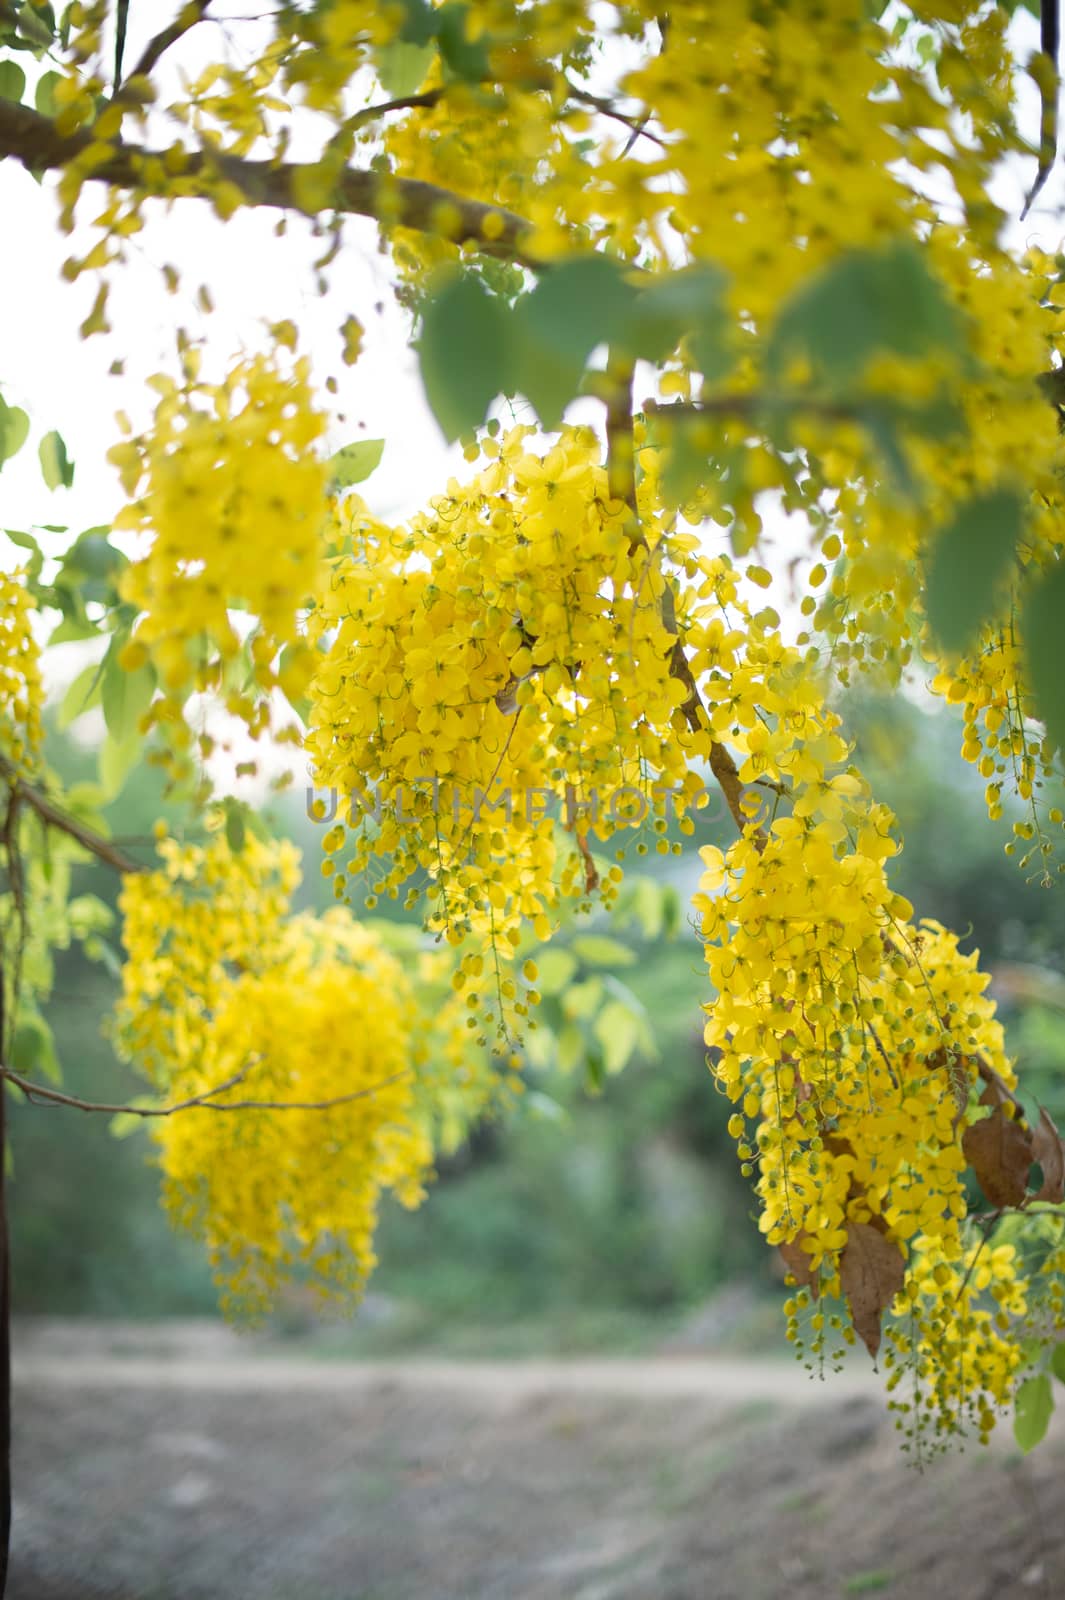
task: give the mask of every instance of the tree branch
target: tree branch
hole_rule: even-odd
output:
[[[188,0],[175,20],[150,40],[132,70],[126,74],[126,80],[135,77],[147,77],[167,50],[196,25],[205,18],[211,0]],[[115,87],[118,94],[117,80]]]
[[[143,866],[129,857],[111,841],[81,821],[51,799],[40,789],[26,782],[6,758],[0,755],[0,776],[8,783],[13,806],[26,805],[48,826],[72,838],[92,855],[121,873],[135,873],[145,870]]]
[[[350,1093],[317,1101],[293,1101],[247,1100],[220,1102],[215,1098],[239,1085],[256,1063],[253,1062],[215,1088],[171,1105],[159,1107],[145,1107],[132,1104],[111,1104],[88,1101],[41,1085],[8,1068],[0,1068],[0,1078],[7,1080],[22,1092],[30,1104],[46,1103],[93,1113],[134,1116],[144,1118],[164,1118],[193,1109],[227,1112],[255,1110],[295,1110],[310,1111],[325,1110],[371,1096],[380,1089],[406,1076],[406,1072],[397,1072],[373,1085]]]
[[[511,260],[536,272],[548,265],[528,248],[533,229],[527,220],[505,208],[460,196],[433,184],[360,169],[345,169],[337,175],[326,209],[375,219],[387,226],[401,226],[476,247],[481,252]],[[306,212],[297,197],[304,177],[321,170],[320,164],[254,160],[201,149],[185,152],[175,171],[174,154],[120,141],[113,142],[110,153],[91,164],[90,179],[168,199],[193,197],[210,199],[212,186],[222,180],[237,189],[248,206]],[[68,135],[59,134],[54,122],[26,106],[0,99],[0,158],[12,157],[35,173],[68,167],[95,141],[92,129]]]
[[[854,407],[838,402],[826,401],[813,396],[783,396],[769,397],[755,392],[745,391],[717,395],[698,401],[659,401],[648,398],[642,409],[647,417],[666,417],[682,421],[718,416],[754,420],[774,412],[804,411],[829,421],[861,422],[861,417]]]
[[[619,360],[608,362],[607,379],[598,393],[606,408],[607,465],[610,496],[624,500],[630,516],[630,554],[647,544],[638,519],[632,427],[633,363]],[[743,807],[745,789],[732,756],[724,745],[712,739],[710,750],[710,768],[723,793],[736,826],[742,834],[752,820]],[[709,720],[681,640],[676,636],[670,652],[670,672],[687,690],[680,711],[692,732],[705,733],[709,727]],[[668,634],[678,635],[675,598],[672,586],[667,580],[661,598],[661,617]],[[761,849],[767,840],[761,828],[754,836]]]
[[[351,116],[343,125],[342,131],[353,132],[386,115],[405,109],[433,108],[442,99],[446,91],[446,86],[441,85],[433,89],[411,94],[369,106]]]
[[[644,120],[639,120],[621,111],[610,101],[578,87],[566,79],[566,87],[570,98],[593,108],[606,118],[617,122],[626,127],[632,135],[624,153],[628,152],[636,138],[643,137],[651,141],[664,150],[669,148],[666,141],[646,127],[649,114],[645,114]]]

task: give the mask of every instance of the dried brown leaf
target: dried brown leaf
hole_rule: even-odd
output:
[[[1011,1097],[1004,1083],[996,1076],[985,1080],[985,1086],[979,1098],[979,1105],[984,1106],[999,1107],[1009,1104]]]
[[[801,1248],[801,1241],[810,1235],[801,1230],[793,1240],[783,1243],[778,1247],[780,1255],[788,1272],[800,1286],[810,1288],[815,1299],[820,1295],[820,1277],[819,1270],[812,1269],[810,1254]]]
[[[905,1262],[899,1245],[867,1223],[849,1222],[847,1243],[840,1258],[840,1281],[849,1305],[853,1327],[871,1355],[875,1358],[880,1346],[882,1316],[902,1287],[905,1273]]]
[[[1024,1125],[1008,1117],[1000,1104],[988,1117],[967,1127],[962,1138],[963,1152],[990,1204],[997,1208],[1016,1207],[1022,1203],[1026,1195],[1028,1174],[1033,1158],[1033,1142],[1031,1133]]]
[[[1055,1123],[1045,1108],[1040,1107],[1039,1123],[1032,1128],[1032,1142],[1034,1159],[1043,1170],[1043,1183],[1035,1198],[1053,1204],[1059,1204],[1065,1201],[1065,1147]]]

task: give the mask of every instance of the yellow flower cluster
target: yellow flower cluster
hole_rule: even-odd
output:
[[[41,712],[43,695],[39,664],[39,647],[33,632],[34,602],[20,573],[0,573],[0,752],[20,776],[31,774],[37,763],[42,740]]]
[[[1009,1402],[1025,1358],[1010,1330],[1028,1313],[1027,1278],[1017,1247],[1009,1243],[986,1246],[983,1239],[959,1248],[958,1241],[923,1236],[915,1240],[898,1319],[886,1330],[889,1348],[885,1357],[889,1392],[902,1396],[891,1401],[915,1455],[971,1426],[986,1443],[1001,1409]]]
[[[548,445],[523,427],[488,431],[477,473],[400,529],[384,526],[353,497],[326,528],[325,471],[306,363],[253,357],[211,386],[186,349],[184,382],[161,380],[154,430],[111,453],[135,502],[120,523],[153,539],[124,582],[141,615],[124,664],[153,658],[165,691],[153,709],[181,745],[187,696],[211,690],[258,734],[274,687],[310,702],[308,750],[317,784],[335,792],[323,868],[343,900],[363,875],[386,897],[428,895],[430,927],[465,949],[454,975],[446,949],[421,961],[428,986],[449,986],[431,1026],[420,1021],[398,963],[345,913],[290,920],[291,855],[164,846],[164,869],[128,884],[124,1045],[173,1096],[213,1095],[306,1103],[358,1094],[326,1111],[191,1112],[158,1125],[172,1208],[202,1232],[239,1298],[259,1300],[292,1262],[358,1285],[367,1271],[379,1189],[417,1198],[434,1138],[452,1142],[470,1109],[492,1103],[498,1074],[463,1051],[491,1016],[505,1044],[536,998],[535,971],[507,967],[525,925],[549,938],[563,899],[612,901],[622,870],[593,853],[648,814],[666,845],[666,792],[686,829],[708,765],[724,780],[742,835],[726,852],[708,851],[697,902],[714,994],[705,1034],[769,1242],[784,1246],[800,1286],[792,1321],[814,1288],[848,1294],[845,1254],[857,1238],[900,1265],[887,1364],[918,1387],[907,1421],[919,1443],[929,1415],[944,1432],[968,1416],[984,1436],[1020,1372],[1018,1326],[1042,1295],[1060,1324],[1061,1305],[1043,1285],[1062,1240],[1033,1269],[1013,1238],[969,1239],[963,1144],[978,1078],[1014,1081],[976,958],[892,891],[893,817],[869,795],[828,704],[831,678],[869,670],[897,683],[919,657],[940,694],[965,707],[964,755],[981,767],[993,817],[1011,786],[1027,805],[1025,862],[1049,855],[1040,793],[1054,754],[1036,731],[1012,617],[1030,579],[1061,558],[1060,420],[1034,379],[1061,357],[1062,259],[1008,257],[990,179],[1004,156],[1025,150],[1014,123],[1006,6],[939,0],[876,11],[863,0],[674,0],[592,7],[586,0],[416,8],[340,0],[277,11],[270,41],[243,73],[213,65],[167,110],[205,146],[194,165],[180,144],[145,160],[131,194],[111,194],[89,251],[66,275],[117,261],[147,195],[208,194],[224,216],[250,198],[228,174],[247,153],[287,160],[292,90],[319,115],[319,156],[290,170],[288,200],[311,215],[328,214],[349,168],[378,216],[410,298],[439,261],[457,257],[458,202],[471,197],[525,216],[534,257],[592,248],[653,274],[709,263],[727,278],[721,345],[682,336],[659,364],[656,416],[634,422],[635,492],[619,492],[617,426],[608,468],[592,430],[567,427]],[[1023,540],[976,645],[959,661],[939,650],[920,608],[936,534],[968,498],[1021,485],[1030,499]],[[835,365],[779,330],[819,271],[909,241],[930,304],[879,307],[890,336],[862,347],[862,295],[842,309]],[[59,134],[92,129],[60,181],[64,223],[138,96],[97,107],[104,5],[73,6],[72,74],[56,87]],[[773,582],[750,556],[773,503],[805,529],[811,562],[794,646],[772,605],[744,596]],[[420,94],[354,110],[351,90],[412,61],[411,22],[433,35]],[[442,186],[422,233],[402,228],[393,177]],[[517,293],[524,270],[481,254],[480,270],[494,288]],[[735,565],[693,528],[727,528]],[[695,464],[686,493],[669,485],[685,451]],[[321,1141],[347,1164],[331,1189]],[[345,360],[358,354],[355,322],[345,326]]]
[[[682,813],[702,787],[688,762],[708,741],[690,733],[680,710],[687,691],[670,672],[673,638],[661,619],[664,549],[655,561],[630,543],[626,507],[610,496],[599,442],[589,429],[566,429],[546,456],[530,452],[526,427],[484,442],[487,463],[466,487],[451,482],[446,495],[404,529],[388,529],[351,502],[350,553],[335,558],[331,585],[311,619],[311,630],[328,644],[309,691],[312,705],[308,738],[316,782],[336,790],[342,815],[325,839],[328,852],[352,851],[336,885],[343,894],[352,875],[377,866],[381,891],[394,896],[408,880],[428,885],[434,925],[456,938],[471,930],[494,950],[515,943],[523,919],[544,939],[560,894],[585,900],[597,886],[609,900],[622,873],[615,865],[600,878],[587,841],[603,841],[652,812],[662,817],[669,786]],[[561,861],[551,807],[578,842]]]
[[[446,1004],[431,1022],[419,1013],[411,982],[374,933],[337,907],[321,918],[287,913],[298,878],[298,855],[291,846],[248,839],[238,855],[218,836],[204,848],[162,840],[160,869],[127,878],[121,901],[126,952],[117,1039],[124,1054],[151,1077],[168,1104],[199,1098],[206,1103],[153,1122],[168,1209],[176,1222],[204,1240],[228,1304],[255,1313],[265,1309],[285,1278],[298,1271],[322,1294],[359,1292],[374,1263],[373,1238],[381,1194],[387,1190],[409,1207],[420,1203],[432,1158],[431,1136],[439,1129],[453,1137],[495,1094],[495,1078],[467,1060],[469,1035],[457,1027],[457,1003]],[[448,1079],[443,1098],[437,1076]]]
[[[165,694],[152,708],[152,717],[169,722],[175,742],[188,735],[180,711],[190,692],[220,691],[227,710],[247,723],[254,737],[268,724],[269,706],[263,692],[279,686],[293,699],[301,695],[312,666],[299,624],[321,581],[328,467],[316,448],[327,426],[314,401],[306,359],[283,363],[279,352],[239,360],[218,385],[199,380],[193,351],[186,350],[184,382],[161,376],[152,381],[160,396],[151,433],[116,445],[108,454],[133,500],[115,521],[116,528],[137,530],[150,538],[147,554],[127,567],[122,596],[142,613],[122,660],[130,669],[151,658]],[[236,623],[236,610],[248,613],[247,627]]]
[[[890,888],[883,865],[896,851],[891,813],[872,802],[838,732],[838,720],[816,700],[816,687],[787,654],[768,676],[760,699],[775,711],[751,741],[742,776],[759,773],[787,784],[791,814],[752,824],[726,852],[704,848],[705,872],[696,898],[714,990],[705,1033],[715,1076],[738,1108],[729,1124],[761,1202],[760,1226],[770,1243],[782,1246],[802,1290],[789,1304],[791,1337],[800,1340],[798,1315],[817,1293],[849,1294],[843,1259],[856,1228],[875,1228],[898,1261],[900,1289],[877,1312],[895,1311],[887,1360],[893,1389],[909,1374],[926,1400],[896,1403],[916,1449],[930,1427],[949,1435],[970,1419],[986,1437],[995,1411],[1009,1400],[1024,1359],[1011,1321],[1025,1314],[1027,1277],[1012,1246],[974,1255],[962,1234],[968,1206],[959,1129],[969,1120],[976,1078],[991,1072],[1007,1087],[1015,1081],[976,952],[962,956],[956,937],[928,919],[914,926],[911,906]],[[814,1350],[823,1354],[824,1314],[816,1311]]]

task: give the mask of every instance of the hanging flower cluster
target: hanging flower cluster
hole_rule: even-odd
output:
[[[376,868],[379,890],[393,895],[408,881],[427,886],[434,924],[456,939],[471,930],[497,948],[515,942],[523,920],[546,939],[559,895],[612,897],[622,872],[615,865],[601,875],[589,847],[665,808],[669,788],[682,814],[703,787],[688,763],[707,739],[691,735],[680,709],[688,693],[670,669],[675,637],[662,621],[663,574],[645,548],[630,545],[626,507],[610,496],[598,442],[590,430],[566,429],[546,456],[530,452],[526,427],[484,444],[489,463],[466,487],[456,484],[406,529],[389,530],[352,505],[349,554],[340,556],[310,624],[326,649],[310,690],[312,708],[308,741],[317,782],[335,790],[344,813],[325,839],[329,852],[351,851],[336,881],[341,894],[353,877]],[[578,841],[560,862],[553,810]]]
[[[154,717],[173,724],[179,740],[181,707],[192,691],[219,691],[227,709],[258,735],[269,722],[268,691],[276,686],[298,699],[312,668],[298,622],[321,580],[328,467],[317,448],[327,423],[315,405],[307,360],[283,361],[280,342],[276,353],[239,360],[218,385],[199,380],[197,351],[185,350],[183,382],[160,376],[152,381],[160,395],[151,432],[113,447],[109,455],[133,499],[115,525],[149,535],[148,553],[127,568],[122,595],[143,614],[121,660],[131,669],[150,659],[157,668],[164,694],[151,711]],[[235,611],[248,613],[248,628],[239,628]]]
[[[206,848],[162,840],[160,869],[128,878],[122,898],[126,952],[117,1038],[124,1055],[149,1074],[168,1103],[198,1099],[196,1108],[153,1122],[168,1209],[176,1222],[203,1240],[228,1304],[257,1314],[268,1306],[283,1281],[299,1270],[321,1294],[358,1294],[374,1263],[373,1241],[381,1195],[388,1190],[409,1207],[422,1200],[438,1129],[452,1136],[492,1101],[497,1087],[494,1075],[473,1063],[456,996],[432,1018],[421,1010],[408,975],[375,934],[338,907],[320,918],[287,913],[299,877],[297,852],[249,838],[236,854],[219,835]]]
[[[42,740],[41,714],[43,695],[39,664],[39,646],[33,632],[34,602],[25,584],[23,573],[0,573],[0,752],[20,775],[30,775],[37,764]]]

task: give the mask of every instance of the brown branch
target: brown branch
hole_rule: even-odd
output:
[[[809,396],[768,396],[755,392],[746,391],[721,394],[698,401],[659,401],[652,398],[644,402],[642,409],[647,417],[659,416],[684,421],[720,416],[756,421],[773,412],[805,411],[829,421],[861,422],[862,418],[853,406]]]
[[[547,265],[528,248],[533,229],[528,220],[502,207],[464,197],[432,184],[362,169],[345,169],[337,173],[326,209],[374,219],[389,227],[400,226],[446,238],[539,271]],[[116,140],[109,154],[92,163],[89,179],[167,199],[210,198],[213,187],[221,180],[238,190],[248,206],[306,212],[297,197],[304,175],[321,171],[321,163],[297,163],[243,158],[203,149],[185,152],[174,171],[173,154]],[[68,167],[95,141],[92,128],[67,135],[59,134],[54,122],[26,106],[0,99],[0,158],[14,158],[35,174]]]
[[[647,543],[638,519],[632,428],[632,398],[633,364],[612,359],[597,394],[606,408],[608,486],[612,497],[625,501],[630,515],[630,555]],[[710,768],[724,795],[731,815],[742,834],[752,821],[743,806],[745,790],[733,757],[724,744],[712,739],[710,750]],[[693,733],[705,733],[709,727],[709,720],[681,640],[676,636],[670,652],[670,673],[687,691],[679,710]],[[665,583],[661,599],[661,617],[668,634],[678,635],[675,596],[670,582]],[[759,828],[753,836],[760,849],[766,844],[765,832]]]
[[[232,1089],[244,1080],[254,1062],[220,1085],[185,1100],[161,1107],[144,1107],[131,1104],[109,1104],[89,1101],[43,1086],[7,1068],[0,1068],[0,1077],[10,1082],[23,1093],[29,1103],[36,1104],[42,1102],[80,1110],[84,1112],[117,1115],[125,1114],[145,1118],[163,1118],[192,1109],[203,1109],[219,1112],[259,1110],[291,1110],[312,1111],[325,1110],[371,1096],[380,1089],[408,1074],[404,1071],[395,1073],[364,1089],[318,1101],[291,1101],[247,1100],[218,1102],[216,1097]]]
[[[341,132],[354,132],[366,125],[386,115],[406,109],[431,108],[438,104],[446,92],[446,86],[439,87],[400,97],[370,106],[352,115],[343,125]]]
[[[105,837],[85,824],[50,798],[40,789],[21,778],[13,765],[4,757],[0,755],[0,775],[9,785],[13,805],[17,808],[24,805],[33,811],[47,826],[65,834],[73,839],[91,854],[121,873],[136,873],[145,869]]]
[[[627,154],[635,139],[642,136],[666,151],[669,147],[667,142],[658,135],[648,130],[646,124],[651,113],[646,113],[641,121],[618,110],[611,101],[584,90],[573,84],[566,79],[566,86],[570,98],[593,108],[606,118],[613,120],[626,127],[632,136],[623,154]]]
[[[125,76],[123,87],[132,78],[148,76],[168,49],[195,26],[204,20],[211,0],[187,0],[179,14],[169,26],[158,33],[150,40],[132,70]],[[116,88],[116,98],[121,98],[122,90]]]

